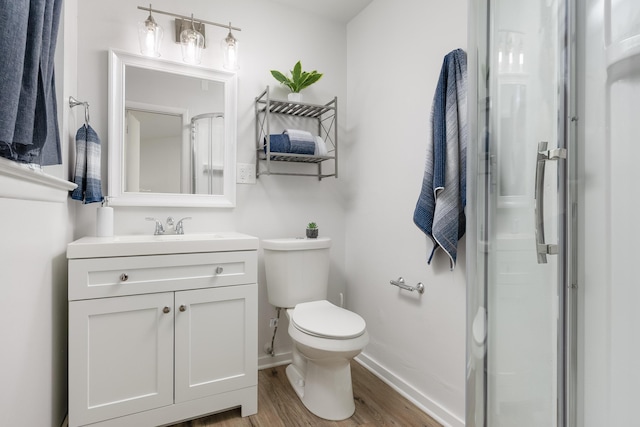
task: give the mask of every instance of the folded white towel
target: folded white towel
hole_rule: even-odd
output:
[[[302,130],[294,129],[286,129],[283,133],[287,134],[290,140],[301,141],[306,141],[315,143],[315,139],[314,137],[310,132]]]
[[[327,156],[328,152],[326,144],[324,140],[320,136],[316,136],[315,138],[316,148],[314,155],[319,156]]]

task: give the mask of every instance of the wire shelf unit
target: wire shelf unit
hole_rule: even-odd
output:
[[[316,177],[320,180],[329,177],[338,177],[338,149],[337,97],[323,105],[271,99],[268,86],[255,100],[256,128],[256,148],[257,152],[256,171],[256,177],[267,175],[311,176]],[[304,120],[317,121],[317,134],[324,140],[327,147],[327,156],[294,154],[290,153],[272,152],[270,137],[275,129],[274,116],[287,116]],[[275,163],[287,163],[296,163],[317,164],[316,172],[285,172],[280,168],[275,167]],[[327,161],[332,161],[333,169],[328,172],[323,172],[323,163]],[[283,131],[278,128],[278,133]]]

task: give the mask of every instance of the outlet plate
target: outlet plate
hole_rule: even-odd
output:
[[[255,164],[237,163],[237,169],[236,167],[237,173],[237,183],[242,184],[255,184],[256,182]]]

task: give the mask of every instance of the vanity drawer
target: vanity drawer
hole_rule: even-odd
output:
[[[257,251],[238,251],[236,252],[221,252],[125,257],[74,259],[69,260],[69,281],[68,300],[77,300],[190,289],[206,288],[254,283],[257,281]]]

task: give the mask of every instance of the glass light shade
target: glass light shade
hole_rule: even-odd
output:
[[[200,64],[202,51],[204,47],[204,36],[193,28],[189,28],[181,32],[180,37],[183,61],[192,64]]]
[[[160,57],[160,46],[163,35],[163,28],[157,24],[150,14],[146,21],[138,23],[138,33],[141,53],[146,56],[156,57]]]
[[[239,69],[238,56],[238,42],[233,35],[229,32],[228,36],[222,40],[223,58],[223,67],[228,70],[235,71]]]

